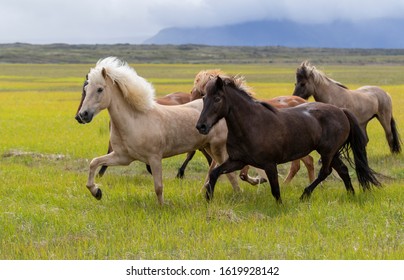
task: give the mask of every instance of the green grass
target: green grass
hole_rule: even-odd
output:
[[[164,160],[164,193],[167,204],[162,207],[158,205],[151,176],[147,172],[143,163],[136,162],[128,167],[110,167],[103,178],[96,178],[104,193],[102,201],[95,200],[85,186],[87,178],[89,160],[106,152],[108,140],[108,116],[105,111],[89,125],[79,125],[74,118],[81,94],[82,82],[91,65],[27,65],[3,64],[0,71],[0,259],[404,259],[404,253],[404,166],[403,155],[390,155],[381,126],[374,119],[368,127],[370,140],[368,151],[371,168],[391,178],[383,178],[384,188],[365,193],[360,190],[352,169],[353,184],[357,193],[354,197],[347,195],[341,181],[332,175],[316,189],[309,202],[300,202],[299,197],[307,183],[307,174],[303,167],[290,185],[280,184],[284,205],[276,205],[267,183],[256,187],[241,182],[242,194],[234,194],[227,180],[221,179],[216,187],[214,202],[206,203],[201,189],[207,170],[206,161],[200,153],[191,162],[183,180],[174,179],[175,174],[185,155],[181,155]],[[195,73],[202,69],[220,68],[230,73],[243,74],[254,88],[258,98],[290,94],[293,89],[295,65],[227,65],[164,65],[134,65],[138,73],[153,82],[159,96],[174,91],[190,91]],[[404,83],[400,80],[404,66],[360,66],[322,65],[318,67],[334,78],[353,88],[366,83],[383,86],[393,97],[395,117],[403,136],[404,114],[400,109],[404,107]],[[280,176],[287,175],[288,165],[279,166]]]

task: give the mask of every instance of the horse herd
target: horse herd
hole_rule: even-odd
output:
[[[107,166],[128,165],[135,160],[144,162],[153,177],[155,190],[159,203],[163,205],[162,159],[187,152],[187,158],[176,176],[182,178],[186,165],[198,149],[203,152],[210,166],[204,186],[207,200],[212,199],[216,182],[220,174],[226,174],[235,192],[240,190],[235,171],[242,170],[239,177],[254,185],[269,180],[272,194],[278,203],[282,202],[279,187],[277,165],[291,161],[291,168],[285,181],[290,182],[300,167],[301,160],[308,170],[309,184],[304,190],[301,199],[308,199],[316,186],[335,170],[341,178],[348,192],[354,193],[348,169],[341,157],[347,157],[348,150],[352,150],[354,166],[359,183],[364,190],[381,185],[376,172],[369,167],[366,151],[367,138],[366,125],[375,116],[383,127],[391,153],[401,152],[401,142],[392,113],[392,102],[390,96],[378,87],[365,86],[353,91],[331,79],[307,62],[303,62],[297,70],[295,90],[292,96],[283,96],[268,100],[257,100],[242,76],[229,76],[218,70],[201,71],[196,75],[191,93],[176,92],[156,99],[154,87],[125,62],[113,57],[108,57],[97,62],[87,75],[83,87],[82,97],[75,119],[82,124],[88,123],[102,110],[107,109],[110,117],[110,140],[107,154],[93,159],[90,164],[87,187],[95,198],[101,199],[102,192],[95,182],[96,169],[101,166],[99,174],[104,174]],[[321,168],[315,179],[313,158],[308,154],[316,150],[321,156]],[[254,166],[262,178],[253,178],[248,175],[248,166]],[[306,102],[311,95],[317,102]]]

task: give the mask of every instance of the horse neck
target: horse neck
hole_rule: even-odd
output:
[[[111,101],[109,107],[107,108],[110,116],[111,121],[118,130],[123,130],[128,128],[128,120],[132,119],[136,119],[136,115],[140,114],[141,112],[133,108],[125,99],[122,94],[115,85],[112,92]]]
[[[313,96],[316,101],[326,103],[338,105],[338,100],[340,100],[340,95],[346,92],[346,89],[345,89],[330,81],[329,80],[329,84],[327,85],[323,83],[317,83],[314,88],[315,88]]]
[[[229,109],[228,113],[225,117],[226,123],[229,131],[229,135],[232,134],[236,136],[241,136],[249,134],[245,132],[251,129],[251,123],[255,123],[252,119],[256,115],[257,107],[262,107],[262,105],[253,101],[246,97],[236,93],[232,93],[230,98],[227,100],[231,100],[229,105]]]

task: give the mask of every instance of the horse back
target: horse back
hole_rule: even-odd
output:
[[[338,134],[350,131],[349,130],[349,124],[347,118],[342,110],[334,105],[318,102],[312,102],[299,105],[295,107],[282,109],[282,111],[290,115],[289,118],[297,119],[301,126],[305,126],[305,133],[310,134],[313,139],[316,138],[315,141],[319,141],[325,137],[329,138],[338,137]],[[301,127],[296,129],[302,131]]]

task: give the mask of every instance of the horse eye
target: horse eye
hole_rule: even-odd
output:
[[[301,88],[302,87],[305,87],[305,83],[300,83]]]
[[[103,90],[103,88],[98,88],[97,91],[97,93],[101,93]]]
[[[214,99],[214,103],[215,101],[216,103],[221,101],[221,98],[218,96],[217,95]]]

